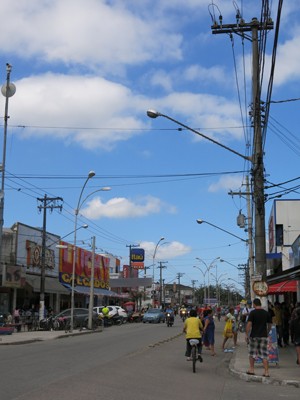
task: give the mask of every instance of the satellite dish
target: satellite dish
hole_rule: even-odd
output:
[[[11,97],[15,94],[16,90],[16,86],[12,83],[9,83],[9,85],[5,84],[2,86],[1,91],[2,95],[5,97]]]

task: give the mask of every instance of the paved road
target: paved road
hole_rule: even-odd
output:
[[[1,382],[1,398],[8,400],[51,400],[55,399],[90,400],[98,399],[113,400],[131,399],[146,400],[150,399],[181,400],[187,396],[209,400],[221,399],[226,400],[262,398],[266,400],[288,397],[292,400],[299,397],[299,389],[292,387],[279,387],[251,382],[245,382],[229,374],[228,366],[232,355],[219,352],[216,357],[212,357],[204,350],[204,363],[199,363],[196,374],[192,374],[191,363],[185,361],[184,352],[185,340],[181,334],[182,324],[178,318],[173,328],[167,328],[165,324],[154,325],[144,324],[129,324],[119,327],[110,327],[100,333],[14,346],[0,346],[1,362],[0,366]],[[217,336],[218,348],[221,340],[219,328]]]

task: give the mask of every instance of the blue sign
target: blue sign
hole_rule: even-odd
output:
[[[143,262],[144,260],[144,249],[138,248],[132,248],[130,252],[130,260],[133,262]]]

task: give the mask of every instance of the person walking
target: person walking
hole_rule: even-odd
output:
[[[225,352],[229,351],[233,351],[225,348],[225,345],[227,341],[233,337],[233,344],[234,344],[233,348],[235,348],[237,344],[237,323],[236,319],[234,315],[234,308],[230,306],[229,312],[225,317],[225,329],[223,334],[224,338],[222,346],[222,350]],[[229,332],[226,328],[226,327],[228,323],[229,322],[231,326],[231,332]]]
[[[215,325],[212,310],[209,310],[207,315],[204,319],[203,341],[204,346],[209,348],[211,352],[211,356],[215,356],[216,355],[214,347],[215,339]]]
[[[272,320],[270,314],[265,310],[261,306],[261,300],[257,298],[253,300],[254,310],[251,311],[248,317],[245,334],[245,339],[249,347],[249,361],[250,367],[246,374],[251,375],[255,375],[254,369],[254,365],[256,357],[261,357],[264,368],[264,377],[269,377],[268,352],[268,335],[272,325]]]
[[[300,366],[300,309],[299,307],[296,311],[294,318],[292,319],[290,323],[291,337],[296,349],[297,357],[296,363]]]

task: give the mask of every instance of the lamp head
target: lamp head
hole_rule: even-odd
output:
[[[88,179],[89,179],[95,176],[97,174],[95,172],[91,170],[88,175]]]
[[[166,238],[162,237],[161,236],[160,241],[165,240],[165,239]]]
[[[87,229],[89,227],[87,226],[89,225],[85,224],[81,226],[83,227],[81,228]]]
[[[201,219],[197,219],[196,222],[199,224],[201,224],[205,222]]]
[[[111,187],[103,187],[102,186],[101,191],[110,191],[111,189]]]
[[[147,116],[154,119],[160,116],[161,114],[155,110],[151,109],[147,110]]]

